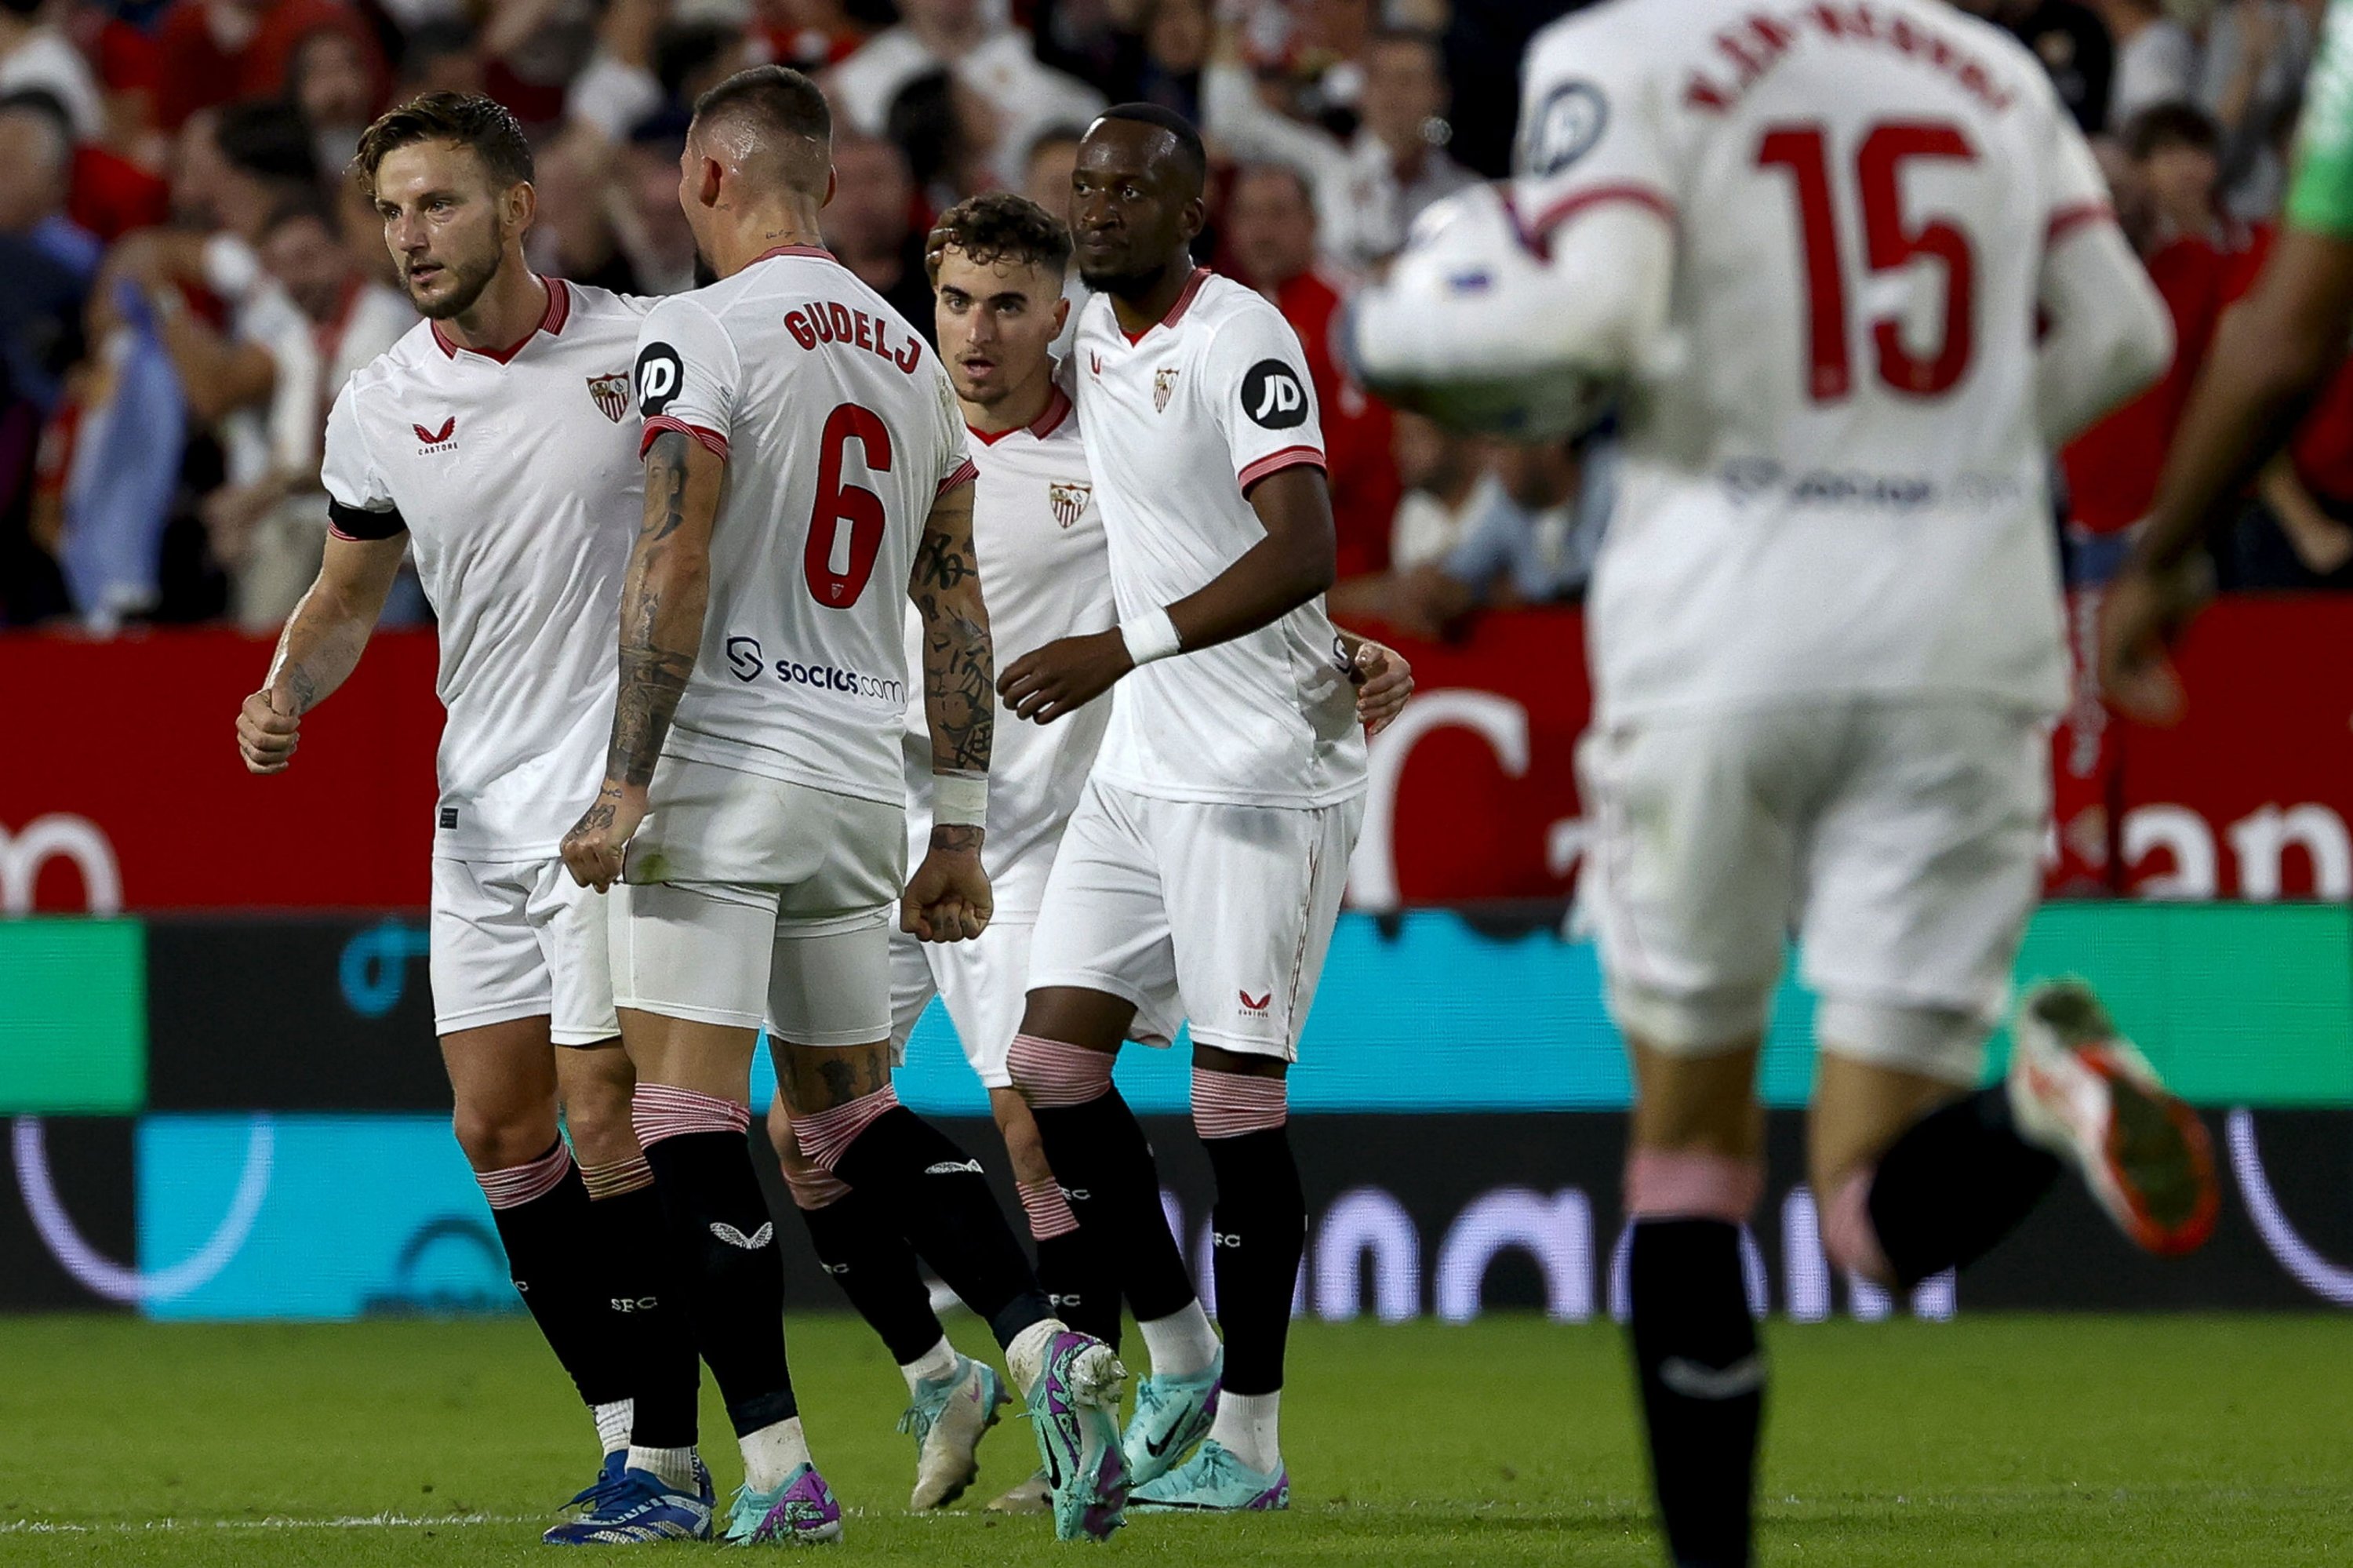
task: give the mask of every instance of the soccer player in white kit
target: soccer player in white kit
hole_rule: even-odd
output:
[[[1282,1508],[1289,1491],[1275,1428],[1285,1341],[1307,1218],[1287,1133],[1285,1081],[1335,923],[1363,802],[1366,751],[1351,694],[1351,655],[1323,610],[1335,549],[1313,387],[1296,334],[1269,301],[1192,264],[1189,247],[1202,226],[1205,159],[1198,133],[1168,111],[1130,104],[1111,110],[1085,133],[1073,178],[1071,218],[1082,278],[1092,290],[1074,344],[1077,401],[1104,522],[1120,628],[1057,641],[1012,663],[999,684],[1008,707],[1026,721],[1063,722],[1119,683],[1100,757],[1058,851],[1033,940],[1029,997],[1009,1063],[1060,1180],[1090,1244],[1115,1248],[1119,1277],[1153,1359],[1125,1438],[1138,1506],[1225,1510]],[[1211,1332],[1159,1204],[1157,1174],[1141,1128],[1110,1080],[1121,1041],[1181,1013],[1193,1031],[1193,1117],[1216,1175],[1217,1287],[1225,1346]]]
[[[2007,1081],[1980,1089],[1985,1045],[2037,895],[2048,801],[2047,726],[2066,696],[2061,609],[2045,482],[2047,450],[2161,372],[2170,349],[2167,314],[2115,225],[2095,164],[2037,62],[2003,32],[1929,0],[1844,0],[1769,12],[1731,0],[1607,0],[1541,32],[1527,56],[1518,178],[1428,217],[1387,285],[1362,301],[1354,331],[1359,373],[1399,399],[1483,422],[1558,415],[1593,386],[1624,383],[1625,473],[1588,603],[1597,711],[1580,758],[1586,807],[1599,831],[1585,871],[1613,1012],[1631,1048],[1637,1086],[1626,1178],[1632,1341],[1666,1545],[1684,1568],[1746,1563],[1765,1372],[1746,1302],[1738,1236],[1762,1190],[1758,1046],[1792,923],[1819,1004],[1810,1165],[1827,1249],[1838,1267],[1902,1288],[1983,1254],[2031,1211],[2069,1160],[2132,1239],[2160,1253],[2194,1247],[2212,1227],[2216,1195],[2205,1135],[2077,980],[2032,989],[2021,1004]]]
[[[602,708],[615,689],[609,635],[640,496],[627,381],[644,304],[530,272],[521,248],[535,210],[530,147],[511,113],[492,100],[439,93],[383,116],[361,139],[356,173],[369,183],[408,297],[427,319],[342,387],[328,420],[323,472],[332,524],[320,577],[286,625],[263,690],[246,700],[237,727],[246,764],[258,773],[280,772],[293,757],[302,716],[346,680],[360,658],[406,550],[438,617],[443,729],[430,903],[430,980],[459,1142],[483,1189],[523,1301],[596,1414],[605,1478],[617,1475],[630,1441],[633,1387],[654,1361],[682,1383],[689,1446],[694,1378],[683,1327],[660,1304],[644,1242],[660,1227],[659,1206],[629,1121],[632,1073],[617,1037],[602,903],[565,875],[558,843],[599,763]],[[686,1500],[710,1501],[690,1459]]]
[[[1050,353],[1070,312],[1062,286],[1071,250],[1067,227],[1033,201],[1001,192],[970,198],[940,216],[927,247],[935,296],[935,338],[965,419],[976,469],[974,544],[986,566],[992,643],[1008,662],[1060,637],[1105,630],[1116,624],[1108,551],[1081,423]],[[942,1000],[1003,1134],[1037,1254],[1037,1275],[1064,1321],[1117,1349],[1121,1325],[1120,1283],[1107,1248],[1082,1245],[1076,1215],[1055,1179],[1028,1107],[1012,1088],[1008,1056],[1026,1003],[1031,940],[1051,862],[1101,744],[1110,705],[1091,704],[1060,724],[1001,726],[996,734],[985,855],[996,910],[988,929],[973,941],[946,946],[893,935],[893,1045],[900,1054],[930,1001]],[[932,1308],[913,1250],[850,1192],[796,1157],[781,1094],[769,1124],[821,1263],[892,1351],[909,1384],[911,1404],[901,1425],[918,1443],[918,1477],[910,1507],[936,1509],[955,1499],[976,1475],[976,1447],[999,1398],[993,1372],[954,1349]],[[912,857],[923,852],[933,793],[930,729],[920,705],[910,704],[904,754]],[[1383,649],[1377,673],[1356,692],[1358,715],[1374,734],[1400,710],[1412,687],[1409,665]],[[990,1506],[1010,1511],[1042,1495],[1042,1476]],[[911,617],[907,667],[919,679],[923,659],[921,619]],[[1136,1033],[1166,1040],[1182,1018],[1145,1015]]]
[[[971,939],[987,927],[991,895],[980,859],[994,724],[991,642],[972,541],[971,466],[957,406],[938,361],[913,329],[820,247],[818,211],[833,191],[829,112],[807,77],[766,66],[733,76],[702,96],[681,157],[681,204],[719,283],[656,304],[639,334],[636,392],[645,421],[646,514],[622,593],[619,688],[603,788],[564,843],[575,876],[615,892],[614,975],[624,1038],[638,1073],[635,1117],[675,1239],[702,1351],[720,1384],[747,1465],[727,1535],[735,1543],[832,1540],[841,1517],[804,1439],[783,1349],[781,1263],[747,1144],[750,1057],[765,1023],[800,1154],[875,1205],[997,1333],[1053,1479],[1057,1533],[1106,1538],[1119,1524],[1127,1489],[1113,1417],[1124,1373],[1107,1347],[1056,1320],[976,1160],[897,1103],[890,1085],[890,917],[933,940]],[[900,753],[906,700],[903,591],[922,612],[934,793],[929,849],[910,880]]]

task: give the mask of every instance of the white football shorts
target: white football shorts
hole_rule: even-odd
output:
[[[1985,1040],[2007,1001],[2011,969],[2041,889],[2040,853],[2049,805],[2048,725],[2040,715],[1968,698],[1869,699],[1642,720],[1586,736],[1578,755],[1586,810],[1596,829],[1581,886],[1597,922],[1611,1009],[1621,1028],[1664,1051],[1705,1055],[1762,1031],[1791,933],[1803,943],[1802,980],[1819,995],[1816,1034],[1824,1051],[1968,1086],[1979,1078]]]
[[[1179,801],[1143,796],[1091,779],[1063,835],[1045,892],[1031,949],[1029,986],[1089,988],[1124,998],[1139,1009],[1130,1036],[1152,1044],[1168,1044],[1177,1019],[1188,1020],[1196,1042],[1233,1052],[1293,1060],[1329,947],[1363,810],[1362,797],[1318,809]]]
[[[558,1045],[588,1045],[613,1040],[618,1033],[610,974],[605,899],[575,883],[558,857],[512,862],[486,862],[437,856],[432,859],[428,969],[439,1035],[538,1015],[549,1016],[552,1041]]]
[[[892,1041],[894,1062],[903,1062],[908,1042],[923,1012],[934,997],[942,999],[966,1059],[983,1085],[992,1089],[1012,1086],[1008,1065],[1010,1045],[1024,1017],[1037,916],[996,917],[978,938],[952,944],[926,943],[909,934],[894,931],[892,938]],[[1132,1031],[1135,1038],[1166,1044],[1182,1021],[1181,1012],[1165,1014],[1159,1008],[1140,1008]]]
[[[613,889],[612,963],[617,1006],[751,1031],[765,1026],[783,1044],[844,1047],[884,1041],[891,1035],[891,936],[905,876],[903,808],[667,755],[658,766],[649,793],[655,804],[628,844],[622,882]]]

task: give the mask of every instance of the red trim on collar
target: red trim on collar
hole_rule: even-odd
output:
[[[1039,417],[1026,426],[993,432],[983,431],[967,423],[968,433],[986,446],[992,446],[1018,429],[1024,430],[1039,440],[1045,439],[1060,427],[1071,410],[1071,401],[1058,384],[1050,387],[1050,400]]]
[[[1197,266],[1166,314],[1155,326],[1175,326],[1187,312],[1204,283],[1212,275],[1209,268]],[[1141,332],[1128,333],[1122,329],[1122,334],[1133,346],[1153,328],[1148,326]]]
[[[454,358],[459,350],[481,355],[501,365],[509,363],[539,333],[545,332],[553,335],[560,334],[568,318],[570,308],[568,286],[562,279],[550,277],[542,280],[547,293],[547,303],[540,322],[522,338],[502,351],[479,349],[455,343],[448,337],[438,321],[431,323],[432,335],[448,358]]]
[[[823,246],[802,245],[788,245],[774,248],[754,258],[751,265],[772,258],[791,256],[832,259],[832,253]]]

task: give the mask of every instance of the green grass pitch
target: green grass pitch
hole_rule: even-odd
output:
[[[1775,1375],[1763,1481],[1765,1564],[2277,1565],[2341,1563],[2353,1555],[2353,1319],[2317,1318],[1986,1318],[1943,1324],[1776,1326],[1767,1332]],[[549,1561],[535,1539],[542,1513],[586,1479],[594,1462],[588,1424],[526,1321],[375,1322],[346,1326],[159,1326],[116,1319],[0,1319],[0,1564],[478,1564]],[[1654,1568],[1662,1561],[1646,1517],[1627,1375],[1615,1330],[1502,1317],[1467,1327],[1298,1326],[1284,1426],[1294,1506],[1286,1517],[1133,1520],[1104,1557],[1141,1564],[1621,1564]],[[903,1390],[880,1349],[854,1321],[825,1317],[793,1323],[795,1371],[818,1456],[851,1515],[839,1558],[949,1566],[1068,1562],[1044,1520],[992,1520],[969,1510],[1034,1466],[1027,1428],[1010,1419],[989,1437],[980,1487],[949,1516],[904,1516],[912,1449],[891,1429]],[[707,1387],[704,1429],[723,1490],[735,1478],[734,1454]],[[968,1346],[986,1337],[966,1319],[956,1330]],[[650,1548],[668,1561],[711,1549]]]

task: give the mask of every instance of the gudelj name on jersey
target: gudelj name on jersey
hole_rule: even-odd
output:
[[[814,351],[822,344],[869,352],[893,365],[904,374],[912,375],[921,361],[923,342],[910,334],[894,345],[889,340],[896,330],[895,323],[838,302],[813,301],[785,314],[784,323],[800,347]]]
[[[807,686],[864,698],[896,707],[904,707],[907,691],[903,679],[876,675],[820,664],[808,664],[784,658],[769,663],[756,637],[736,634],[726,638],[725,650],[730,671],[740,681],[749,685],[771,673],[780,684]]]

